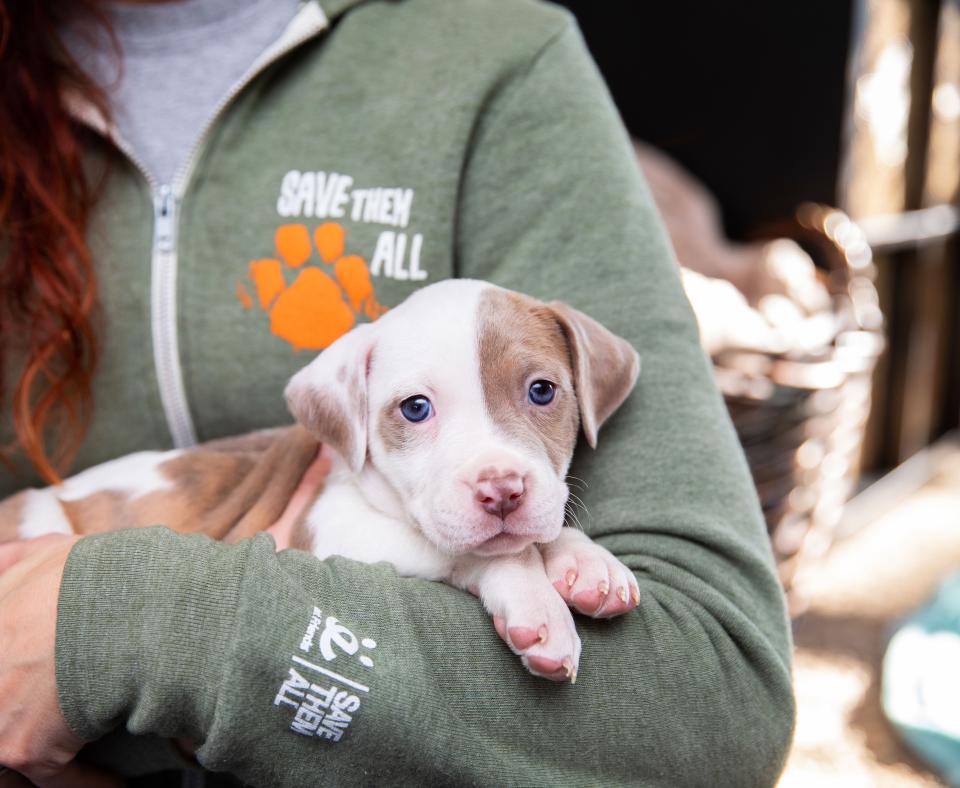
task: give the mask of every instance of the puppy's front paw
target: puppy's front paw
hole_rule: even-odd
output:
[[[623,614],[636,607],[639,602],[639,589],[633,573],[610,552],[594,542],[582,532],[565,526],[556,540],[540,547],[548,578],[562,598],[573,608],[583,614],[597,618],[607,618]]]
[[[573,619],[563,600],[547,586],[509,600],[493,613],[494,625],[498,634],[518,656],[531,673],[555,681],[576,681],[581,645]]]

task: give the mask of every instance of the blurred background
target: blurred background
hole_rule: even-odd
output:
[[[960,184],[960,3],[956,0],[809,0],[799,3],[673,1],[667,5],[564,0],[576,16],[637,147],[638,156],[671,235],[705,343],[755,478],[794,621],[799,728],[782,786],[960,785],[960,583],[943,585],[960,567],[960,270],[957,203]]]

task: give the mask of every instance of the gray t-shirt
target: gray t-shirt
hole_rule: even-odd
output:
[[[107,10],[122,51],[119,65],[107,42],[101,36],[95,40],[77,23],[69,24],[63,32],[67,46],[84,70],[107,92],[117,130],[140,162],[160,184],[172,183],[221,101],[259,56],[283,31],[295,14],[299,0],[180,0],[156,3],[109,2]]]

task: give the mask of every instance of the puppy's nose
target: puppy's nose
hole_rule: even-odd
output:
[[[475,499],[486,512],[504,518],[515,510],[521,505],[524,494],[524,484],[522,479],[517,473],[503,476],[480,479],[475,483]]]

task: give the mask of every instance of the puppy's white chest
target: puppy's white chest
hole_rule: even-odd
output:
[[[452,567],[452,558],[442,553],[421,533],[403,520],[387,515],[372,506],[364,496],[354,477],[350,475],[333,473],[322,493],[306,514],[306,524],[312,536],[314,555],[321,559],[336,555],[366,563],[389,562],[396,568],[399,574],[433,580],[444,580],[449,577]]]

